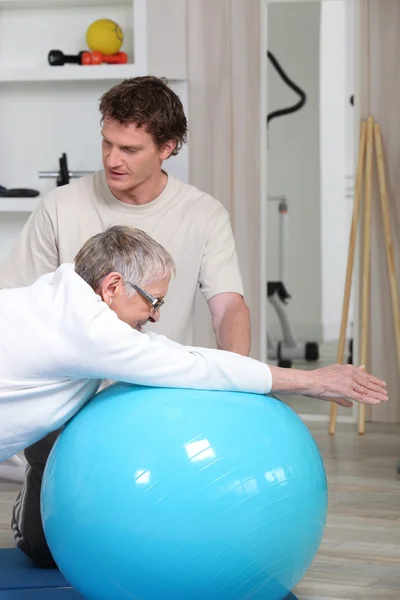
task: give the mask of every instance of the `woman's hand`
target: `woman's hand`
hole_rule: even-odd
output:
[[[365,372],[364,367],[355,367],[351,365],[344,365],[337,364],[322,368],[308,371],[270,367],[273,381],[272,393],[284,393],[304,395],[318,399],[333,401],[342,406],[351,407],[354,401],[374,405],[388,400],[385,382]]]
[[[334,365],[327,367],[314,370],[315,382],[314,387],[310,389],[310,396],[325,400],[331,400],[342,406],[351,407],[355,401],[367,404],[377,404],[388,400],[385,382],[365,372],[364,367],[355,367],[351,365]]]

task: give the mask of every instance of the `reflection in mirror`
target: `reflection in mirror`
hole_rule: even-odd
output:
[[[267,86],[268,115],[267,120],[267,204],[268,226],[267,236],[268,298],[268,361],[286,367],[315,368],[336,362],[352,209],[354,165],[354,107],[353,100],[355,81],[355,4],[353,0],[314,1],[269,3],[267,17],[268,63]],[[330,404],[310,399],[297,397],[285,399],[299,414],[318,414],[328,419]],[[351,359],[352,311],[351,307],[345,362]],[[339,409],[339,415],[353,416],[348,409]]]

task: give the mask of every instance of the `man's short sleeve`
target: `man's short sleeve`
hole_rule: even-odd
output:
[[[210,224],[201,264],[199,281],[201,290],[207,301],[214,296],[221,293],[233,292],[243,295],[243,286],[238,261],[233,234],[228,213],[221,204]]]

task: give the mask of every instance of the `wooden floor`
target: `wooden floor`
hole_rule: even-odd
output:
[[[314,563],[304,579],[295,590],[300,600],[373,600],[400,599],[400,476],[396,474],[395,465],[400,456],[400,427],[373,424],[369,425],[365,436],[358,436],[354,425],[339,425],[336,435],[331,438],[327,433],[327,425],[311,424],[310,428],[321,451],[327,472],[330,498],[328,522],[324,539]]]
[[[395,465],[400,456],[400,427],[370,424],[364,437],[357,436],[355,426],[340,425],[334,437],[328,437],[326,425],[310,424],[310,428],[322,452],[328,476],[330,495],[330,510],[324,539],[319,552],[310,570],[295,592],[300,600],[400,600],[400,476],[396,474]],[[0,547],[13,546],[9,526],[12,503],[19,486],[0,482]]]

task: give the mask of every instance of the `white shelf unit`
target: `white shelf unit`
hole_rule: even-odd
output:
[[[98,103],[101,95],[122,79],[149,74],[167,77],[171,86],[180,96],[187,110],[185,11],[185,0],[0,0],[0,185],[10,188],[31,188],[40,191],[40,196],[32,198],[0,198],[0,263],[21,228],[40,201],[42,195],[56,186],[55,179],[39,179],[39,171],[58,171],[60,154],[66,152],[70,171],[94,171],[102,168],[101,153],[100,118]],[[122,49],[128,54],[128,65],[114,65],[84,66],[69,64],[55,67],[48,65],[48,51],[55,49],[74,56],[81,50],[86,50],[86,31],[91,22],[101,18],[110,18],[119,24],[125,34]],[[188,154],[185,148],[180,154],[169,161],[168,166],[172,173],[185,179],[188,172]]]
[[[133,0],[57,0],[0,0],[0,8],[9,9],[20,8],[18,9],[36,8],[57,7],[55,8],[66,7],[73,7],[89,6],[101,7],[103,6],[108,7],[110,4],[131,5]]]
[[[47,66],[32,68],[26,67],[4,68],[0,69],[0,83],[23,82],[46,82],[69,81],[116,81],[128,78],[145,75],[147,71],[135,64],[112,65],[104,64],[102,65],[92,66],[67,65],[60,67],[53,67]]]
[[[0,213],[25,213],[29,214],[36,208],[40,201],[41,196],[34,197],[0,197]]]

